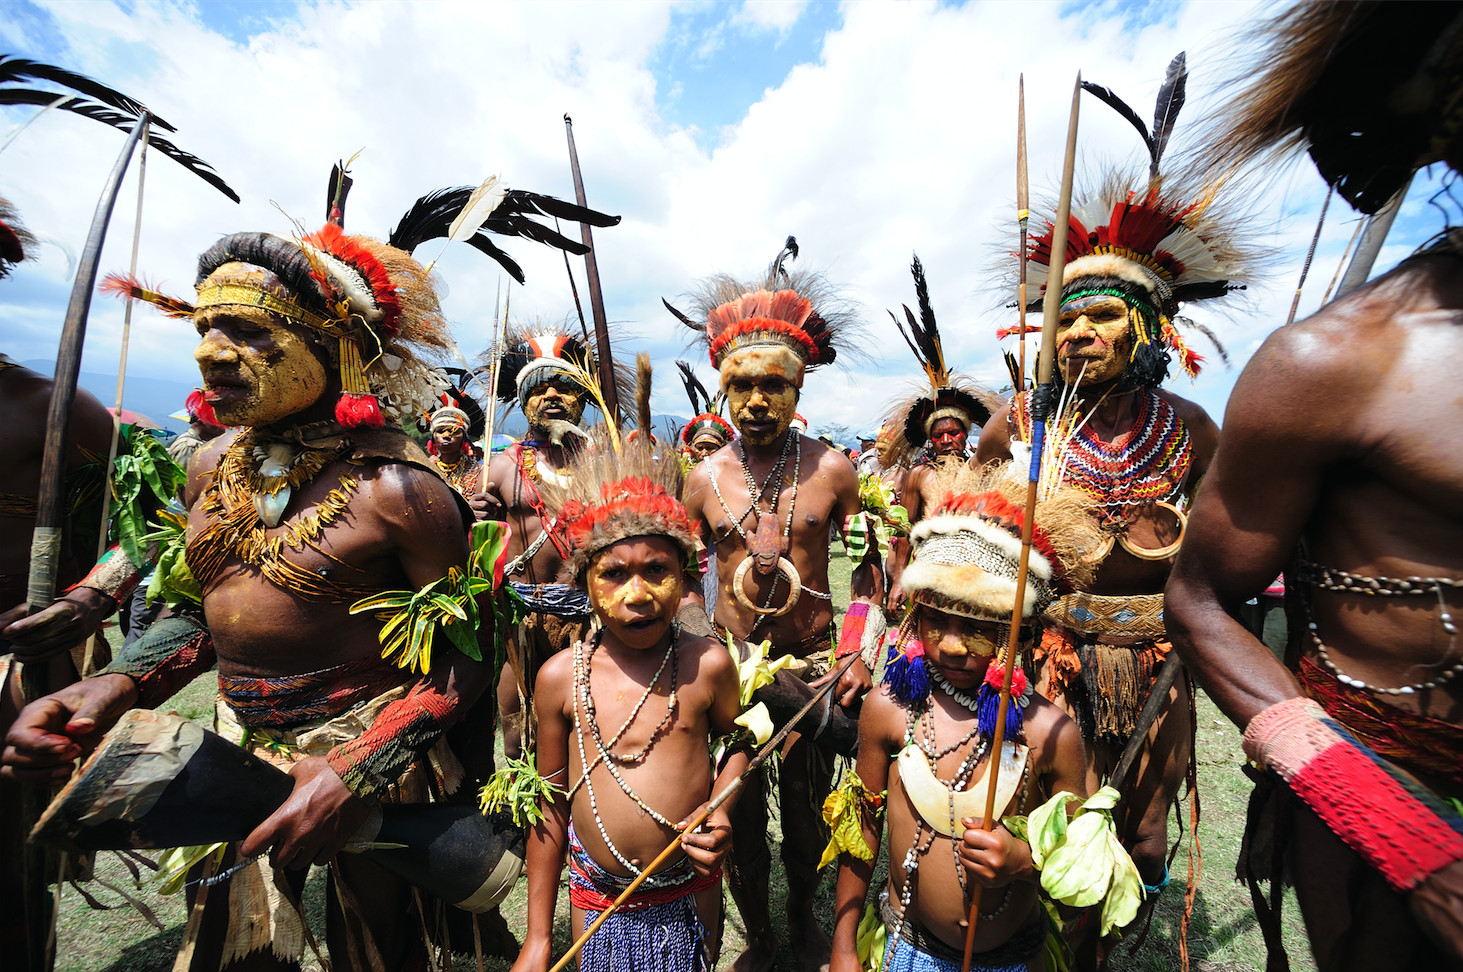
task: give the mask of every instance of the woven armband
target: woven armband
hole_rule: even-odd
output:
[[[325,756],[330,767],[357,797],[378,798],[386,788],[395,783],[417,758],[442,735],[456,709],[457,702],[430,683],[420,682],[404,697],[386,706],[361,736],[333,748]]]
[[[119,609],[129,601],[145,570],[135,566],[116,544],[106,551],[87,575],[79,582],[67,589],[67,593],[81,586],[98,591],[107,596]]]
[[[867,626],[870,607],[869,602],[854,602],[849,608],[843,619],[842,627],[834,658],[842,659],[861,650],[864,632]]]
[[[182,613],[155,621],[139,639],[124,647],[110,665],[98,674],[124,674],[133,679],[139,690],[138,707],[152,708],[163,703],[178,691],[215,664],[215,652],[210,632],[200,619],[189,613]]]
[[[1294,698],[1270,706],[1252,719],[1244,733],[1244,752],[1259,765],[1276,773],[1328,828],[1376,869],[1398,893],[1412,890],[1430,874],[1463,858],[1463,820],[1420,784],[1395,770],[1310,699]]]

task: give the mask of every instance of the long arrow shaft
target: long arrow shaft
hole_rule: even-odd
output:
[[[590,249],[585,255],[587,281],[593,318],[595,323],[598,368],[602,394],[608,407],[613,414],[609,417],[611,421],[618,422],[619,416],[618,390],[614,378],[615,374],[602,291],[590,225],[584,221],[580,223],[583,244]],[[574,139],[571,119],[567,112],[564,118],[577,205],[588,208]]]
[[[1059,202],[1054,229],[1043,308],[1042,347],[1039,362],[1039,385],[1033,396],[1031,456],[1021,547],[1002,687],[999,695],[997,716],[990,753],[989,781],[982,823],[982,830],[992,831],[998,809],[995,804],[1007,712],[1010,704],[1011,684],[1024,614],[1025,595],[1036,516],[1037,496],[1048,406],[1051,400],[1056,331],[1060,310],[1075,163],[1081,89],[1080,72],[1073,90]],[[970,971],[981,897],[978,887],[969,906],[962,971]]]

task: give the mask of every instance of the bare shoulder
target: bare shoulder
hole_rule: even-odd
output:
[[[878,744],[881,751],[891,755],[902,747],[906,721],[906,709],[891,693],[887,685],[880,685],[866,696],[859,715],[861,747],[872,742]]]
[[[573,662],[577,644],[570,649],[557,652],[548,658],[539,669],[534,685],[535,704],[549,711],[567,712],[567,707],[573,675]]]
[[[189,507],[193,505],[211,480],[221,458],[241,433],[241,429],[231,428],[222,434],[204,443],[194,454],[190,460],[187,472],[188,476],[185,488],[184,501]]]
[[[409,531],[419,538],[424,534],[435,534],[439,531],[450,531],[453,535],[465,533],[465,526],[453,490],[438,476],[429,471],[405,462],[385,462],[362,469],[357,475],[362,495],[370,502],[361,505],[388,524]]]
[[[1197,427],[1214,427],[1215,423],[1204,408],[1198,404],[1176,394],[1169,390],[1160,388],[1155,390],[1157,395],[1171,406],[1179,417],[1184,423],[1192,428]]]
[[[736,676],[736,666],[730,653],[723,644],[712,638],[681,632],[678,642],[678,649],[684,657],[695,659],[697,663],[697,671],[713,679],[728,674]]]
[[[975,460],[981,464],[1010,459],[1010,442],[1009,423],[1013,402],[1007,402],[991,416],[982,428],[977,444]]]
[[[1027,744],[1034,754],[1038,765],[1049,768],[1059,761],[1063,751],[1077,745],[1080,755],[1081,737],[1080,730],[1072,719],[1057,706],[1034,692],[1033,697],[1023,711],[1023,730]]]

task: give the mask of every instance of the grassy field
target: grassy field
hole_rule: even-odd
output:
[[[1247,888],[1232,879],[1241,836],[1249,785],[1239,768],[1242,761],[1239,733],[1201,692],[1198,699],[1198,764],[1202,810],[1199,837],[1204,859],[1188,938],[1191,967],[1199,972],[1237,972],[1265,967],[1265,947],[1254,917]],[[162,898],[146,885],[135,891],[130,874],[111,855],[102,855],[97,868],[98,876],[146,902],[165,928],[159,932],[110,890],[91,885],[95,897],[119,907],[103,912],[94,911],[70,888],[65,892],[59,927],[57,969],[66,972],[145,972],[170,968],[187,918],[180,897]],[[1173,883],[1161,899],[1147,939],[1136,951],[1125,941],[1112,956],[1111,967],[1118,972],[1160,972],[1179,967],[1178,937],[1189,848],[1185,839],[1173,866]],[[208,725],[216,683],[211,675],[199,679],[172,701],[173,710]],[[1293,896],[1287,894],[1285,938],[1293,969],[1314,970]],[[742,947],[742,928],[728,894],[726,930],[719,968],[726,968]],[[323,930],[323,871],[316,868],[307,887],[306,904],[313,927]],[[522,881],[501,907],[511,929],[524,927],[526,887]],[[832,587],[839,611],[846,607],[848,562],[836,545]],[[778,867],[774,867],[771,903],[774,922],[780,922],[787,892]],[[826,877],[815,905],[815,913],[832,916],[832,879]],[[561,894],[556,952],[569,945],[567,905]],[[452,963],[457,970],[476,968],[471,955],[456,955]],[[787,949],[782,949],[777,970],[793,970]],[[508,969],[508,963],[490,960],[487,967],[498,972]],[[773,841],[780,839],[774,820]]]

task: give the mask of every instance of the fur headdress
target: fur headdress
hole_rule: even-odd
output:
[[[933,425],[941,419],[952,418],[958,421],[967,433],[975,426],[983,426],[1001,403],[997,395],[967,377],[951,372],[947,366],[922,264],[916,255],[911,264],[919,310],[918,320],[907,305],[903,306],[904,322],[890,310],[890,315],[907,344],[926,373],[930,386],[895,404],[885,423],[895,430],[900,462],[908,463],[930,437]]]
[[[987,621],[1009,622],[1014,606],[1027,489],[1025,469],[1012,462],[974,470],[964,466],[941,473],[942,501],[910,532],[911,560],[901,579],[914,605]],[[1089,584],[1095,571],[1094,553],[1102,548],[1103,536],[1094,516],[1095,502],[1071,487],[1053,486],[1038,501],[1022,618],[1034,619],[1056,595]],[[921,645],[908,620],[892,649],[885,680],[898,699],[910,704],[924,698],[930,688]],[[995,700],[988,684],[981,686],[982,703]],[[994,709],[981,717],[994,726]]]
[[[1212,129],[1206,133],[1203,163],[1229,171],[1262,155],[1287,155],[1305,147],[1326,182],[1358,210],[1371,215],[1383,206],[1418,168],[1445,157],[1457,158],[1456,142],[1463,124],[1463,9],[1448,3],[1336,2],[1309,0],[1296,4],[1258,27],[1248,49],[1258,51],[1258,58],[1248,66],[1233,98],[1215,115]]]
[[[689,563],[693,563],[698,546],[688,514],[676,497],[680,486],[680,463],[673,450],[661,450],[658,456],[648,436],[621,445],[603,428],[592,434],[589,445],[576,453],[568,486],[554,491],[571,548],[568,564],[576,581],[581,581],[593,557],[610,545],[631,538],[649,536],[665,537],[676,543]]]
[[[1126,384],[1153,386],[1165,380],[1171,351],[1191,378],[1198,374],[1202,357],[1188,346],[1176,325],[1193,323],[1177,317],[1181,302],[1223,297],[1253,278],[1259,253],[1244,244],[1244,216],[1237,185],[1183,174],[1159,174],[1159,164],[1184,101],[1187,73],[1182,52],[1171,62],[1159,93],[1152,134],[1135,111],[1108,89],[1083,81],[1084,89],[1115,109],[1138,130],[1150,156],[1147,175],[1111,166],[1094,185],[1073,191],[1061,301],[1102,294],[1117,296],[1137,311],[1140,322],[1134,329],[1134,355]],[[1050,259],[1055,225],[1046,217],[1043,230],[1031,236],[1028,243],[1028,274],[1043,282]],[[1040,306],[1045,296],[1042,282],[1032,306]],[[1017,329],[1002,329],[997,336],[1012,334]],[[1027,325],[1025,332],[1039,331],[1039,327]]]
[[[6,198],[0,196],[0,279],[8,274],[12,265],[30,258],[33,254],[33,249],[36,244],[35,238],[20,222],[16,210]]]
[[[790,236],[762,279],[744,282],[723,273],[707,279],[692,298],[694,315],[686,315],[664,300],[665,306],[707,346],[712,365],[722,372],[723,389],[728,379],[725,366],[730,359],[744,352],[763,352],[779,363],[789,380],[800,386],[806,370],[832,363],[840,351],[845,350],[857,327],[856,316],[821,275],[805,271],[789,271],[783,262],[798,255],[796,240]]]
[[[688,450],[697,439],[708,439],[714,441],[718,448],[730,442],[735,434],[733,427],[721,414],[726,398],[721,392],[713,397],[694,373],[692,366],[688,362],[677,360],[677,365],[693,411],[697,414],[683,426],[679,438],[680,447]]]

